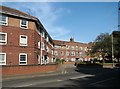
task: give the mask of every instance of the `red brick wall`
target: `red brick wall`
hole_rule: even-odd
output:
[[[3,66],[2,69],[2,73],[3,77],[5,75],[11,75],[24,74],[28,74],[39,73],[52,71],[56,71],[59,67],[58,66],[60,65],[53,64],[51,65],[34,65],[20,66]],[[1,68],[0,67],[0,69],[1,69]]]
[[[29,29],[26,29],[24,30],[17,27],[13,27],[9,26],[10,27],[6,26],[2,26],[2,32],[7,33],[7,44],[5,45],[0,45],[1,48],[2,46],[2,50],[0,50],[0,52],[2,52],[6,53],[6,65],[19,65],[19,53],[27,53],[28,57],[28,61],[27,64],[37,64],[38,60],[37,62],[37,59],[35,59],[35,55],[34,48],[35,44],[34,46],[34,31]],[[28,37],[28,46],[24,47],[22,47],[19,45],[20,41],[20,35],[27,35]]]

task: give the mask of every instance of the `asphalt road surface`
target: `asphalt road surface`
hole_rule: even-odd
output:
[[[76,69],[76,68],[72,66],[70,67],[65,67],[65,69],[60,73],[55,75],[45,76],[39,76],[19,79],[7,80],[3,81],[2,84],[3,89],[9,89],[7,88],[11,89],[16,88],[14,89],[25,87],[33,88],[33,89],[37,87],[37,88],[40,87],[50,87],[48,88],[57,87],[81,87],[81,89],[86,89],[88,87],[93,87],[97,88],[104,87],[111,87],[115,88],[115,89],[120,87],[120,69],[101,68],[91,67],[93,68],[80,68]]]

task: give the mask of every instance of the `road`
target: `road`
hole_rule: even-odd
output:
[[[104,87],[120,87],[120,69],[118,72],[118,69],[101,68],[79,68],[77,69],[73,66],[69,66],[71,67],[65,67],[64,71],[63,71],[60,73],[55,75],[45,76],[39,76],[28,78],[21,79],[7,80],[3,81],[2,86],[3,87],[10,88],[12,89],[14,87],[34,87],[32,88],[39,87],[80,87],[84,89],[88,87],[97,87],[95,88]]]

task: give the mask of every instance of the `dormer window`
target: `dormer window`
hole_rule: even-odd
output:
[[[28,27],[28,21],[24,19],[20,20],[20,28],[24,28],[27,29]]]
[[[0,13],[0,25],[7,25],[8,21],[8,17],[5,15],[1,15]]]

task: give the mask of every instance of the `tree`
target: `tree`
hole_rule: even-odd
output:
[[[119,60],[118,61],[119,63],[120,55],[120,31],[113,31],[112,35],[113,33],[113,41],[114,53],[115,58]]]
[[[112,59],[112,44],[113,46],[113,51],[114,55],[113,53],[114,57],[114,58],[118,59],[118,63],[119,62],[120,56],[120,31],[113,31],[113,33],[111,34],[106,33],[102,33],[99,35],[97,37],[94,42],[95,44],[94,43],[93,47],[91,51],[91,55],[93,55],[97,57],[99,57],[101,55],[103,59],[105,58]],[[112,35],[113,37],[113,45],[112,42]]]
[[[101,33],[101,34],[96,37],[98,38],[96,38],[94,43],[95,43],[92,49],[91,53],[93,56],[93,54],[98,57],[101,55],[104,60],[105,57],[109,57],[111,60],[111,53],[112,49],[110,48],[112,48],[111,35],[107,33]]]

